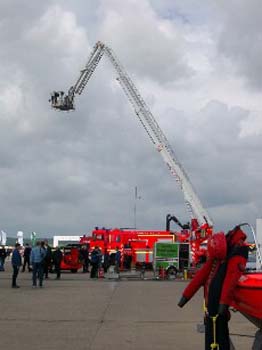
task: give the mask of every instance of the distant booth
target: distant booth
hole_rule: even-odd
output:
[[[69,241],[75,242],[79,242],[80,240],[80,236],[53,236],[53,247],[55,247],[59,245],[59,242],[63,241],[66,242],[71,242]]]

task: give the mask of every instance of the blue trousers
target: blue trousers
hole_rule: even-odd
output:
[[[0,271],[4,271],[4,267],[5,259],[4,258],[0,258]]]
[[[33,269],[33,273],[32,278],[33,282],[33,286],[36,286],[37,284],[37,279],[39,279],[39,286],[42,286],[43,280],[43,264],[41,263],[33,263],[32,265]]]
[[[14,265],[12,266],[13,268],[12,283],[12,287],[15,287],[16,285],[16,281],[19,271],[19,266]]]

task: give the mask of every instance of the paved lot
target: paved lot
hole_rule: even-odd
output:
[[[101,279],[94,281],[89,279],[88,274],[76,274],[64,273],[60,281],[55,281],[53,275],[46,281],[43,289],[31,289],[31,276],[28,272],[19,274],[18,283],[22,288],[16,290],[10,288],[11,272],[9,267],[6,272],[0,272],[0,341],[2,349],[18,350],[104,350],[108,349],[165,350],[175,349],[180,350],[195,349],[199,350],[203,349],[203,334],[196,332],[196,325],[202,323],[202,292],[198,293],[192,301],[181,310],[176,305],[187,282],[167,281],[146,281],[132,280],[110,281]],[[250,350],[253,342],[256,328],[237,312],[232,317],[230,324],[233,342],[237,350]]]

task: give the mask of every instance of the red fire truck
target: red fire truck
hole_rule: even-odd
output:
[[[199,228],[197,223],[193,220],[192,220],[191,224],[182,225],[177,218],[168,214],[166,218],[166,230],[162,231],[158,230],[146,230],[120,229],[116,228],[112,229],[100,228],[96,227],[92,232],[91,236],[84,235],[80,240],[80,245],[87,245],[91,252],[97,245],[103,254],[107,253],[113,257],[117,248],[121,251],[122,263],[122,267],[130,268],[130,262],[132,262],[132,266],[140,266],[144,263],[149,266],[152,266],[154,246],[156,242],[172,242],[189,243],[190,250],[188,253],[188,258],[193,266],[197,265],[205,255],[205,244],[207,237],[212,234],[212,230],[206,227]],[[173,221],[180,226],[181,230],[179,231],[170,231],[170,221]]]
[[[132,264],[152,263],[154,242],[174,242],[175,238],[175,235],[167,231],[147,230],[117,229],[119,228],[109,229],[96,227],[92,232],[92,236],[85,236],[81,237],[80,242],[81,245],[87,244],[91,252],[94,247],[98,246],[103,254],[107,252],[108,254],[114,256],[117,247],[121,251],[122,265],[128,264],[128,261],[132,261]]]

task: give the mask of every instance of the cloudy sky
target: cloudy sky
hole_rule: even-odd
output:
[[[171,213],[184,222],[190,220],[184,205],[183,195],[160,156],[155,150],[116,80],[116,73],[107,59],[103,58],[83,94],[77,98],[75,113],[64,113],[51,110],[48,100],[52,90],[66,90],[75,82],[95,43],[100,39],[112,48],[138,88],[187,172],[200,199],[214,221],[216,230],[227,230],[238,223],[247,221],[254,225],[256,218],[261,217],[262,194],[261,162],[262,140],[262,8],[259,0],[201,0],[124,0],[48,0],[41,2],[33,0],[1,0],[0,5],[0,203],[0,228],[14,236],[18,230],[24,231],[26,238],[33,230],[46,237],[56,234],[81,234],[90,232],[94,226],[117,227],[134,227],[135,219],[139,229],[164,229],[166,214]],[[135,186],[138,190],[135,216]]]

